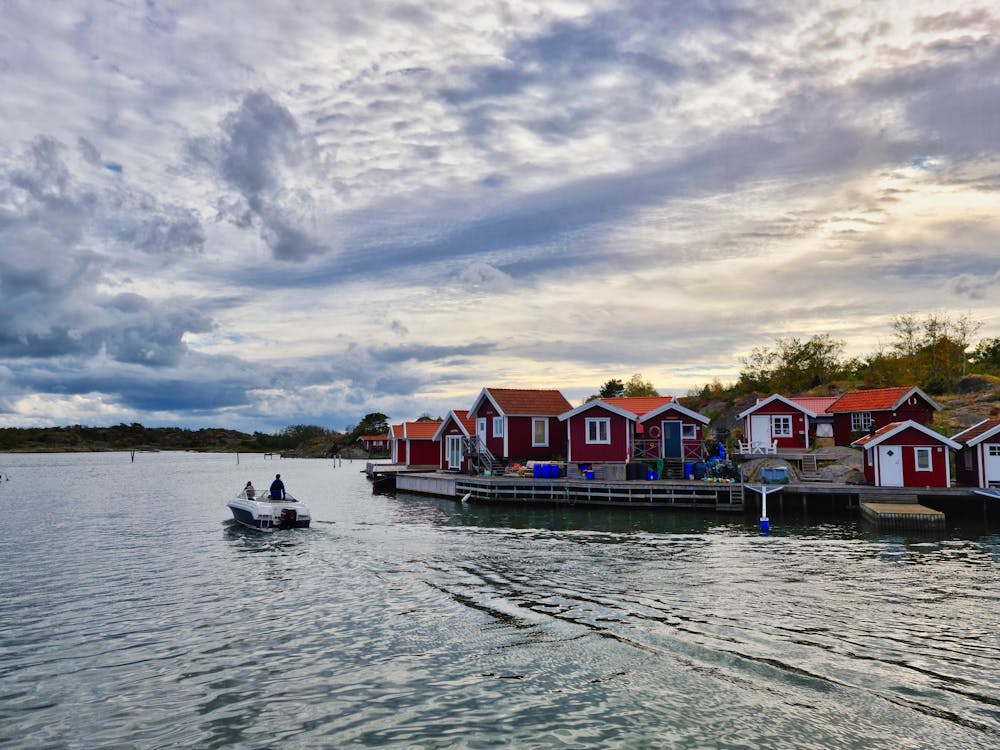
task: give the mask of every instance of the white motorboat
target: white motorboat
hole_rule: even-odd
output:
[[[257,494],[253,492],[249,498],[245,489],[227,503],[236,521],[249,528],[261,531],[273,531],[281,529],[306,528],[310,526],[311,516],[308,507],[286,493],[283,499],[272,499],[265,493]]]

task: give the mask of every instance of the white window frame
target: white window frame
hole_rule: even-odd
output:
[[[793,433],[792,417],[789,415],[775,415],[771,417],[771,432],[773,438],[792,437]]]
[[[492,422],[492,435],[495,437],[504,437],[504,418],[501,416],[494,416]]]
[[[545,447],[549,446],[549,420],[546,418],[532,418],[531,428],[532,430],[532,447]],[[537,441],[537,424],[543,424],[543,437],[541,442]]]
[[[697,425],[694,424],[682,423],[681,432],[681,436],[682,440],[693,440],[697,439]]]
[[[585,444],[611,444],[610,429],[610,418],[604,417],[593,417],[585,419]]]
[[[870,430],[873,424],[873,419],[870,411],[863,412],[851,412],[851,428],[852,432],[861,432]]]
[[[1000,444],[987,444],[987,456],[993,457],[1000,456]]]
[[[930,447],[923,446],[921,447],[915,447],[914,452],[915,470],[918,472],[929,472],[933,471],[933,449]],[[926,456],[926,467],[921,467],[921,457],[922,455]]]

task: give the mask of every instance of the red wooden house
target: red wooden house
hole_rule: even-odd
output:
[[[434,435],[441,423],[437,421],[424,421],[422,422],[405,422],[399,425],[392,425],[390,431],[390,438],[391,456],[393,463],[405,465],[409,467],[439,466],[439,451],[438,444],[434,442]]]
[[[469,410],[468,418],[475,421],[475,433],[495,457],[505,459],[532,460],[562,460],[565,454],[566,442],[565,431],[559,429],[559,415],[572,407],[559,390],[488,388],[482,390]]]
[[[863,469],[866,479],[876,487],[949,487],[951,482],[949,450],[960,449],[960,444],[913,420],[907,420],[889,424],[853,442],[851,446],[863,449]]]
[[[956,479],[961,484],[974,487],[989,488],[1000,488],[1000,417],[994,417],[982,421],[953,436],[952,440],[960,445],[956,460]]]
[[[744,438],[740,453],[773,453],[785,450],[796,451],[808,450],[812,447],[817,423],[822,422],[821,412],[817,412],[812,409],[824,407],[836,399],[794,398],[773,394],[740,413],[738,417],[744,420]]]
[[[389,437],[386,435],[362,435],[357,440],[362,443],[362,448],[367,452],[386,452],[389,448]]]
[[[701,428],[710,421],[705,417],[678,404],[669,396],[657,397],[629,397],[596,399],[560,415],[560,420],[567,423],[567,461],[577,463],[624,463],[636,456],[638,444],[644,448],[642,458],[689,458],[696,460],[701,458]]]
[[[845,394],[827,408],[827,412],[833,415],[835,445],[848,446],[863,433],[879,429],[893,422],[912,421],[925,426],[931,424],[934,413],[942,408],[918,388],[899,387],[852,391]]]
[[[434,440],[439,444],[439,468],[443,470],[467,472],[469,468],[467,455],[464,449],[464,442],[476,434],[475,429],[475,421],[469,418],[467,410],[452,410],[440,425],[434,435]]]
[[[657,458],[680,458],[686,461],[698,461],[703,458],[702,451],[704,436],[703,430],[710,420],[702,414],[686,408],[673,400],[640,415],[637,427],[642,430],[647,439],[657,441],[658,449]]]

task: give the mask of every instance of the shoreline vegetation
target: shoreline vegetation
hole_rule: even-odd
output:
[[[743,364],[736,382],[726,385],[716,380],[677,399],[680,404],[708,416],[718,439],[731,442],[743,436],[737,415],[761,398],[776,393],[791,396],[832,396],[859,389],[917,385],[944,407],[934,418],[933,428],[949,436],[986,418],[1000,414],[1000,337],[981,339],[975,347],[972,339],[982,325],[965,314],[954,320],[945,314],[929,314],[922,320],[911,314],[896,316],[890,323],[893,342],[864,357],[845,358],[846,342],[822,334],[803,340],[793,337],[776,339],[772,347],[757,347],[739,361]],[[187,429],[175,427],[148,428],[138,423],[101,427],[88,426],[0,428],[0,452],[89,452],[135,450],[177,450],[214,452],[272,453],[300,457],[368,457],[357,441],[361,435],[386,435],[389,430],[389,416],[375,411],[341,432],[314,425],[292,425],[272,434],[217,428]],[[601,397],[660,395],[638,372],[630,380],[610,379],[588,400]],[[417,421],[433,420],[427,414]]]

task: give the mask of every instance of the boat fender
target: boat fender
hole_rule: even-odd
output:
[[[659,438],[661,433],[660,426],[654,425],[649,428],[649,433],[650,437],[655,438]]]

